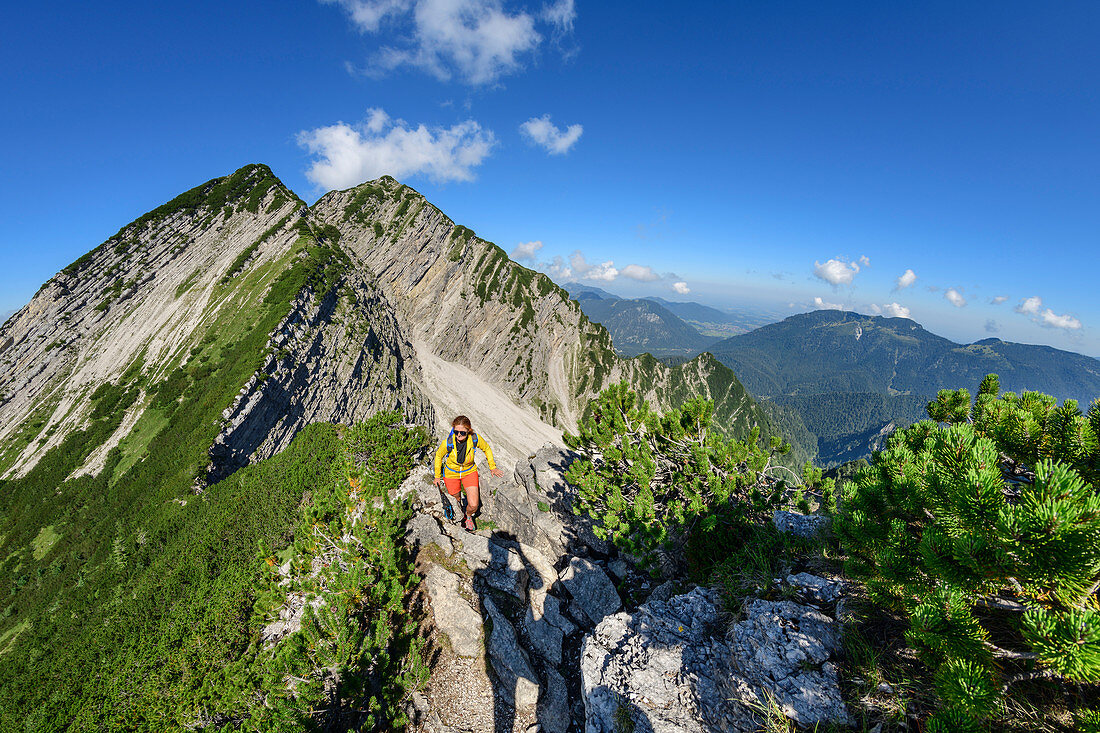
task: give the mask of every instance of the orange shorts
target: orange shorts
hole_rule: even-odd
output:
[[[478,472],[474,470],[461,477],[443,477],[448,493],[453,496],[458,496],[462,488],[477,488],[479,483]]]

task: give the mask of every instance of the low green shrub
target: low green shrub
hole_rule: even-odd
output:
[[[714,403],[697,397],[663,415],[649,411],[648,405],[623,382],[607,388],[591,403],[576,435],[566,433],[565,442],[583,456],[571,464],[565,477],[578,489],[574,510],[593,519],[595,534],[638,558],[655,572],[663,564],[665,573],[688,562],[687,548],[691,545],[700,556],[707,554],[705,538],[733,529],[734,534],[750,526],[762,526],[782,497],[785,484],[774,477],[780,469],[772,460],[788,448],[775,438],[768,449],[758,445],[758,430],[753,430],[747,441],[728,440],[711,427]]]
[[[968,390],[944,391],[927,408],[932,420],[919,423],[896,435],[848,488],[836,529],[849,556],[848,573],[864,580],[873,598],[905,613],[909,620],[908,640],[932,671],[941,706],[928,730],[980,730],[1015,683],[1040,677],[1089,684],[1100,681],[1100,497],[1095,489],[1100,463],[1100,400],[1084,416],[1072,399],[1059,406],[1054,399],[1038,393],[1000,394],[996,375],[987,376],[972,403]]]

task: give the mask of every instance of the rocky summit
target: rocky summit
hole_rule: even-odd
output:
[[[543,275],[511,262],[502,250],[455,223],[411,188],[389,177],[328,194],[309,208],[260,164],[197,187],[135,221],[46,282],[30,302],[0,327],[0,470],[5,476],[25,474],[42,454],[88,422],[95,388],[129,374],[152,386],[225,345],[235,346],[262,306],[280,295],[279,319],[247,356],[256,365],[223,411],[207,474],[212,481],[243,464],[275,454],[305,423],[354,420],[379,408],[399,408],[414,421],[433,426],[460,412],[504,427],[494,437],[511,460],[574,426],[589,399],[610,383],[626,379],[656,406],[672,406],[693,393],[715,399],[721,427],[741,436],[754,424],[770,425],[731,372],[706,354],[672,369],[647,356],[627,360],[615,356],[607,331],[586,318],[575,301]],[[144,386],[119,427],[80,470],[96,471],[110,449],[131,433],[153,398]],[[295,292],[283,292],[290,269],[314,264],[325,257],[324,276],[293,283]]]

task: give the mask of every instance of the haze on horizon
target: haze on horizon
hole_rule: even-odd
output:
[[[456,220],[557,281],[577,280],[629,296],[649,294],[719,306],[755,304],[781,315],[824,307],[912,318],[934,332],[965,344],[990,336],[1100,356],[1100,308],[1091,292],[1100,220],[1099,63],[1095,40],[1100,30],[1100,6],[1082,1],[1044,8],[1020,3],[902,7],[862,4],[723,5],[688,12],[659,3],[520,2],[499,0],[324,0],[285,7],[254,3],[157,6],[129,3],[110,15],[93,6],[24,6],[14,13],[0,44],[10,111],[0,122],[9,144],[0,155],[0,213],[8,228],[0,266],[0,314],[22,306],[46,279],[127,223],[192,186],[252,162],[264,162],[306,200],[389,173],[413,186]]]

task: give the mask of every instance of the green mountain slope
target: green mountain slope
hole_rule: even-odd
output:
[[[0,355],[9,367],[0,375],[0,730],[126,729],[166,730],[235,719],[256,702],[252,692],[293,657],[309,677],[309,663],[293,655],[274,662],[254,646],[265,609],[253,617],[264,583],[256,542],[285,549],[295,536],[295,526],[322,499],[343,508],[344,502],[332,493],[333,430],[301,436],[300,450],[274,458],[267,468],[238,466],[278,454],[310,422],[335,415],[367,415],[400,406],[403,420],[429,421],[431,412],[408,381],[415,374],[416,358],[392,337],[393,323],[373,284],[349,267],[349,258],[302,216],[305,206],[261,165],[206,182],[131,224],[47,282],[28,305],[0,327]],[[318,705],[323,697],[311,692],[301,699]],[[306,713],[286,713],[300,727]]]
[[[734,370],[754,395],[809,394],[831,392],[857,392],[887,394],[935,395],[939,389],[971,387],[991,372],[999,374],[1003,389],[1019,392],[1026,390],[1042,391],[1062,399],[1076,399],[1086,404],[1100,395],[1100,360],[1048,347],[1009,343],[992,338],[964,346],[930,333],[911,320],[832,311],[819,311],[795,316],[713,345],[709,351]]]
[[[610,333],[617,352],[627,356],[648,353],[658,356],[683,355],[697,352],[716,342],[715,338],[703,336],[692,326],[656,302],[646,299],[600,299],[580,297],[578,301],[589,319],[604,326]]]

